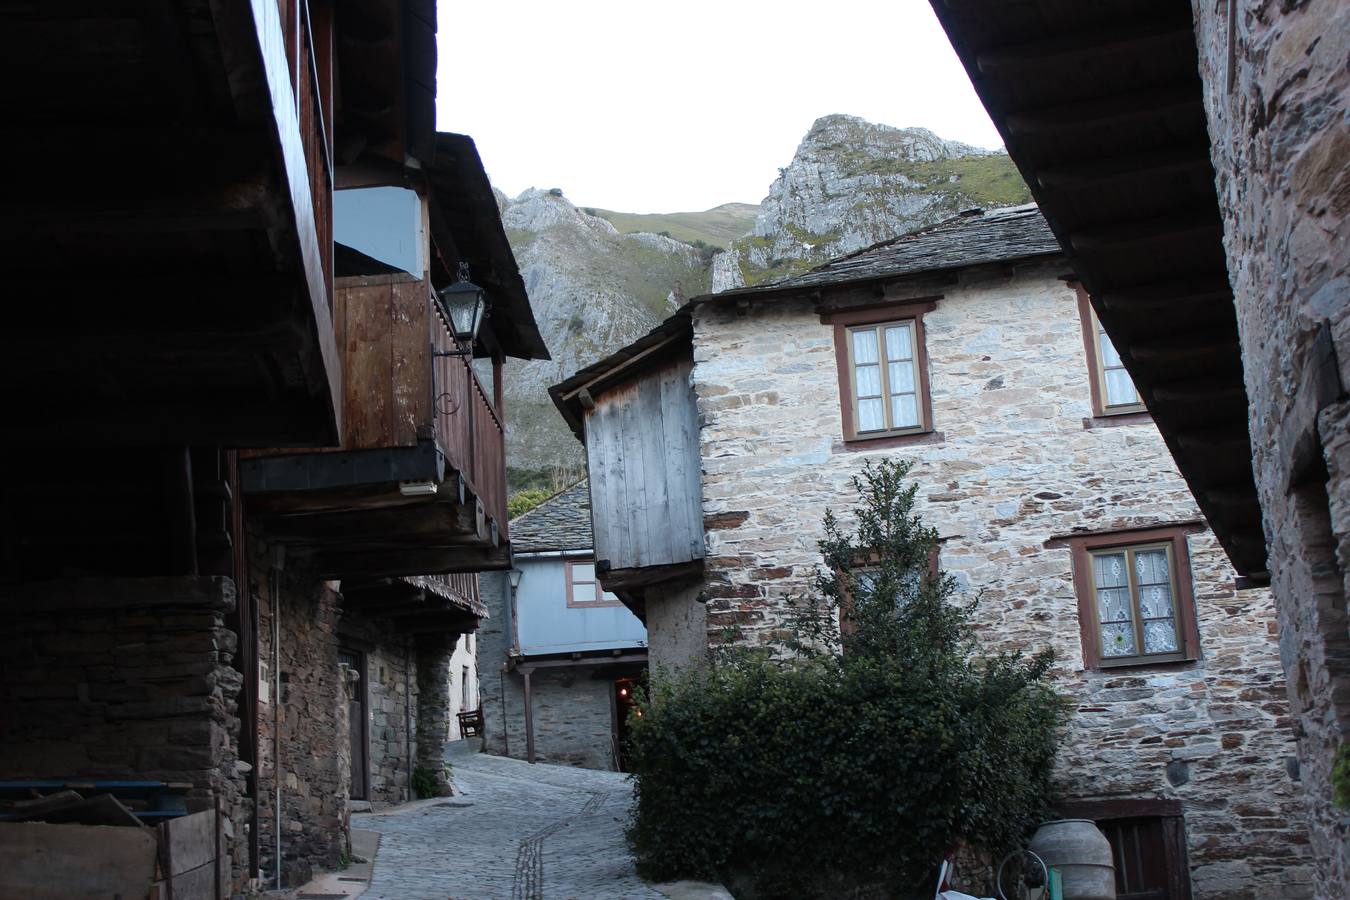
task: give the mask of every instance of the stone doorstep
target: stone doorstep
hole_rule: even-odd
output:
[[[355,861],[344,869],[333,872],[322,873],[295,891],[266,893],[259,896],[281,900],[348,900],[361,896],[368,888],[373,874],[374,862],[381,836],[377,832],[354,828],[351,831],[352,854]]]

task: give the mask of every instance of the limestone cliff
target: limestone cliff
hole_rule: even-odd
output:
[[[504,385],[508,417],[508,459],[513,470],[513,488],[522,484],[525,469],[537,479],[566,478],[582,470],[580,447],[547,398],[546,387],[644,334],[674,309],[673,295],[693,296],[708,291],[710,253],[670,237],[647,233],[622,234],[606,219],[577,208],[558,190],[531,189],[510,200],[499,196],[504,224],[521,270],[535,315],[553,360],[510,365]]]
[[[751,234],[732,245],[728,260],[719,260],[714,289],[727,289],[740,281],[750,284],[787,277],[834,258],[946,218],[965,208],[1010,206],[1030,201],[1029,191],[1006,154],[943,139],[925,128],[896,128],[845,115],[829,115],[817,120],[803,139],[789,165],[782,169],[763,202]]]

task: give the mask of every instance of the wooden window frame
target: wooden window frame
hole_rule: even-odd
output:
[[[573,567],[577,565],[590,565],[594,567],[596,563],[593,558],[575,558],[564,560],[565,576],[565,598],[567,608],[598,608],[623,606],[622,601],[617,599],[612,601],[604,599],[604,590],[600,582],[598,570],[594,581],[578,581],[573,579]],[[592,601],[574,601],[573,596],[573,584],[579,585],[594,584],[596,600]]]
[[[1108,405],[1104,363],[1101,353],[1099,322],[1086,291],[1079,285],[1076,286],[1078,307],[1090,379],[1091,398],[1094,417],[1100,418],[1131,415],[1148,414],[1147,409],[1136,387],[1135,392],[1140,398],[1138,402],[1130,404]]]
[[[1200,659],[1200,644],[1189,553],[1185,536],[1197,529],[1182,525],[1071,537],[1067,541],[1072,553],[1073,578],[1078,604],[1078,614],[1084,663],[1087,668],[1095,669],[1182,664]],[[1091,558],[1098,552],[1152,548],[1167,546],[1173,587],[1173,606],[1179,650],[1164,654],[1138,653],[1130,656],[1108,657],[1101,653],[1098,608]],[[1129,579],[1136,631],[1137,648],[1142,648],[1142,639],[1139,635],[1138,599],[1132,570]]]
[[[856,627],[849,618],[848,614],[852,607],[852,593],[846,590],[842,592],[838,618],[838,623],[841,637],[854,631]],[[855,558],[849,573],[863,572],[878,569],[879,555],[873,552]],[[941,540],[930,548],[927,569],[925,577],[929,580],[939,577],[940,570]],[[835,578],[843,578],[845,572],[835,568]]]
[[[821,323],[833,325],[844,445],[856,447],[881,447],[910,443],[934,433],[924,315],[936,308],[937,299],[926,299],[844,310],[822,312]],[[856,430],[856,404],[850,333],[853,329],[913,322],[913,328],[916,399],[921,422],[916,427],[861,433]],[[889,396],[886,392],[886,367],[882,364],[883,397],[889,409]]]

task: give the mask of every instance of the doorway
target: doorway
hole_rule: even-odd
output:
[[[367,707],[367,675],[366,658],[364,652],[343,647],[339,651],[339,662],[347,666],[358,675],[353,691],[354,696],[348,699],[348,739],[350,743],[350,773],[349,796],[352,800],[368,800]]]
[[[628,734],[628,717],[635,708],[634,691],[637,685],[637,678],[626,677],[617,679],[613,682],[613,695],[615,715],[614,731],[615,743],[614,749],[615,765],[617,770],[623,772],[627,771],[624,753]]]

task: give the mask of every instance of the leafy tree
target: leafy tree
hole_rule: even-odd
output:
[[[657,672],[632,721],[629,754],[637,801],[628,834],[643,873],[655,878],[718,877],[748,897],[932,897],[931,878],[945,852],[961,843],[994,856],[1016,846],[1046,811],[1057,729],[1064,707],[1048,686],[1049,654],[984,653],[971,625],[974,602],[959,602],[956,581],[930,566],[937,535],[915,511],[916,485],[906,483],[909,463],[887,460],[868,467],[852,482],[858,498],[851,530],[827,511],[821,550],[825,564],[809,596],[797,600],[780,653],[742,649],[675,676]]]

